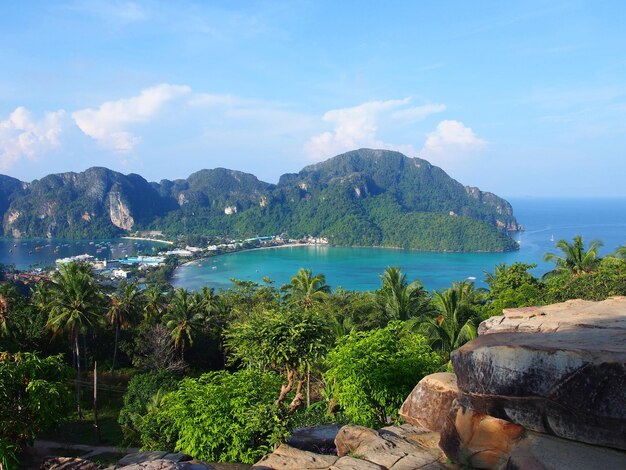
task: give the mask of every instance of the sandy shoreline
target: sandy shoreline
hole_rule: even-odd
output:
[[[170,245],[174,245],[174,242],[163,240],[154,239],[145,237],[122,236],[121,239],[125,239],[138,240],[155,242],[162,243]]]
[[[308,243],[294,243],[292,244],[287,244],[274,246],[258,247],[247,249],[243,249],[229,252],[225,253],[221,253],[215,256],[252,251],[262,250],[277,249],[293,247],[314,246],[330,246],[328,245],[324,245]],[[192,260],[178,266],[177,268],[193,265],[203,261],[214,256],[208,256]]]

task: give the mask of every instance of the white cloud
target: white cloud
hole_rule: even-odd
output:
[[[429,133],[420,154],[426,159],[443,160],[464,156],[470,153],[483,148],[488,143],[484,140],[478,138],[471,128],[465,126],[462,122],[455,120],[444,120],[439,123],[434,131]]]
[[[0,167],[6,169],[22,158],[36,159],[39,155],[59,146],[59,136],[63,129],[63,121],[65,117],[65,111],[47,112],[42,119],[38,121],[34,120],[31,113],[25,107],[18,107],[10,114],[8,119],[0,121]]]
[[[412,122],[420,121],[431,115],[436,113],[440,113],[446,110],[446,106],[443,104],[425,104],[425,105],[403,109],[396,111],[391,116],[396,119]]]
[[[340,153],[362,147],[381,147],[385,144],[377,138],[379,118],[381,114],[405,105],[410,101],[408,99],[367,102],[354,107],[337,109],[326,112],[322,117],[323,121],[334,124],[333,132],[327,131],[311,138],[305,145],[305,150],[312,158],[317,159],[327,158]]]
[[[141,139],[128,131],[127,127],[132,124],[146,122],[153,118],[168,101],[191,92],[190,87],[167,84],[162,84],[142,90],[138,96],[103,103],[96,109],[89,108],[73,112],[72,116],[78,126],[84,133],[97,141],[104,147],[119,152],[127,152],[133,149]]]
[[[315,159],[327,158],[340,153],[362,147],[383,148],[397,150],[410,155],[416,155],[416,150],[411,144],[396,144],[387,142],[378,136],[381,121],[391,118],[409,123],[422,120],[432,114],[442,112],[447,108],[442,104],[428,104],[420,106],[405,107],[411,102],[411,98],[367,102],[357,106],[332,110],[324,114],[322,120],[334,124],[333,130],[324,132],[311,138],[305,145],[305,150],[308,155]]]

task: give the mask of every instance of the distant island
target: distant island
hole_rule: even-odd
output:
[[[320,163],[303,168],[299,173],[283,174],[276,185],[261,181],[251,174],[221,168],[197,171],[186,179],[149,182],[137,174],[125,175],[105,168],[95,167],[80,173],[53,174],[28,183],[0,174],[0,210],[3,236],[18,238],[112,238],[138,231],[160,231],[172,239],[182,236],[247,238],[270,234],[288,238],[323,237],[332,245],[394,247],[433,251],[511,251],[519,247],[508,233],[521,230],[507,201],[495,195],[457,182],[439,168],[422,159],[407,157],[397,151],[362,149],[342,154]]]

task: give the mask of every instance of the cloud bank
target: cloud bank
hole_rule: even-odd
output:
[[[129,125],[146,122],[155,116],[168,101],[191,92],[191,87],[167,84],[162,84],[142,90],[138,96],[103,103],[96,109],[89,108],[73,112],[72,117],[82,132],[94,139],[104,147],[117,152],[129,152],[140,142],[140,138],[126,129]]]
[[[59,137],[63,129],[63,122],[66,115],[64,110],[53,112],[47,112],[41,120],[35,120],[30,111],[23,107],[18,107],[9,115],[8,119],[0,121],[0,167],[5,170],[22,158],[29,158],[35,160],[39,155],[43,154],[60,145]]]

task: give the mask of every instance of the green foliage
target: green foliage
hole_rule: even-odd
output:
[[[603,300],[610,296],[626,296],[626,259],[606,257],[597,263],[595,271],[572,273],[565,271],[550,277],[545,281],[546,289],[543,299],[544,303],[553,303],[578,298],[588,300]]]
[[[562,238],[554,245],[560,249],[562,254],[558,255],[554,253],[546,253],[543,258],[547,261],[555,261],[557,271],[569,271],[574,273],[587,272],[593,271],[599,263],[600,259],[598,253],[603,244],[598,240],[593,240],[585,250],[583,239],[580,235],[576,235],[571,244]]]
[[[71,369],[65,365],[62,356],[53,356],[42,358],[35,354],[26,352],[13,354],[2,352],[0,356],[0,450],[6,461],[0,463],[10,466],[11,455],[16,455],[24,444],[32,442],[38,432],[52,428],[65,419],[72,402],[68,382],[72,373]]]
[[[251,315],[248,319],[233,324],[225,334],[227,348],[230,352],[233,360],[239,361],[245,366],[260,369],[275,368],[300,369],[313,363],[320,358],[328,347],[330,333],[326,320],[316,312],[302,309],[283,309],[267,311]]]
[[[429,319],[421,325],[421,329],[427,337],[432,348],[440,354],[445,362],[449,361],[451,352],[477,336],[474,318],[477,312],[473,309],[473,284],[465,281],[460,283],[454,283],[452,288],[440,292],[435,290],[433,302],[438,314],[436,318]]]
[[[394,417],[403,401],[414,386],[422,377],[436,371],[442,362],[440,356],[431,350],[426,339],[420,335],[406,331],[402,322],[391,322],[387,327],[366,332],[354,332],[340,339],[336,347],[328,353],[327,360],[328,369],[324,375],[329,394],[341,407],[347,418],[353,423],[376,428],[387,423],[388,419]]]
[[[162,370],[160,371],[143,373],[134,376],[128,384],[128,389],[124,396],[124,404],[119,414],[118,423],[121,425],[125,438],[129,444],[138,444],[144,418],[148,411],[148,407],[155,396],[159,393],[163,396],[166,393],[176,390],[178,386],[178,381],[174,374],[168,371]]]
[[[526,264],[517,262],[509,266],[502,264],[496,265],[494,273],[486,273],[486,281],[490,289],[487,297],[487,301],[482,309],[483,313],[483,318],[488,318],[495,315],[501,315],[504,308],[514,308],[535,305],[541,303],[544,289],[544,285],[527,271],[537,266],[533,264]]]
[[[147,415],[141,430],[142,446],[147,449],[172,450],[187,453],[196,458],[207,461],[253,463],[279,443],[286,433],[284,417],[280,408],[273,404],[276,389],[280,386],[280,377],[274,373],[251,370],[243,370],[233,373],[222,371],[205,374],[197,379],[186,379],[181,382],[178,390],[165,396],[158,407],[152,409]]]
[[[381,289],[377,291],[378,301],[383,311],[388,319],[404,321],[421,316],[427,313],[431,310],[427,293],[419,281],[407,282],[406,275],[402,273],[399,267],[388,267],[381,276],[382,285]]]

